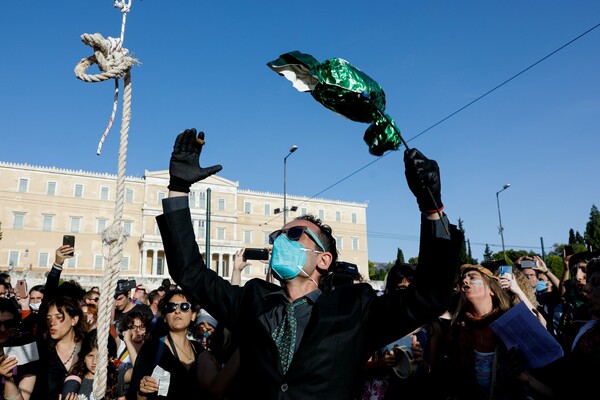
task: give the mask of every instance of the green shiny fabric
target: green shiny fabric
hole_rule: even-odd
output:
[[[329,109],[351,120],[371,124],[365,132],[363,139],[369,147],[369,152],[379,157],[389,150],[397,150],[402,143],[400,132],[394,120],[385,113],[386,100],[384,91],[376,81],[344,59],[334,58],[319,63],[313,56],[296,51],[283,54],[276,60],[266,63],[269,67],[292,82],[299,91],[310,91],[312,96],[320,103]]]

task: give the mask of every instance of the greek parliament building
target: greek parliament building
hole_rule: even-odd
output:
[[[114,219],[117,175],[0,162],[0,233],[0,272],[10,271],[13,282],[21,278],[27,278],[29,286],[45,283],[45,275],[54,261],[56,249],[62,245],[63,234],[75,235],[75,256],[67,260],[61,277],[66,280],[75,279],[85,288],[101,284],[109,248],[102,245],[101,233],[112,224]],[[216,175],[192,185],[189,200],[197,241],[206,261],[206,239],[208,230],[210,267],[226,279],[230,279],[235,253],[241,248],[262,248],[268,245],[268,235],[283,225],[283,195],[240,189],[238,183]],[[163,212],[161,200],[167,196],[168,170],[158,171],[146,171],[143,177],[126,177],[125,182],[125,202],[122,220],[126,239],[119,276],[156,288],[164,278],[169,278],[163,247],[155,217]],[[358,265],[360,273],[368,280],[368,261],[366,204],[294,196],[286,194],[287,222],[298,215],[313,214],[332,227],[338,243],[339,260]],[[252,261],[252,265],[243,270],[242,283],[254,277],[265,278],[268,266],[259,261]]]

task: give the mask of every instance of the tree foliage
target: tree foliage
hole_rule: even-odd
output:
[[[585,243],[590,251],[595,251],[600,250],[600,212],[596,206],[593,204],[590,213],[590,218],[586,225],[586,228],[584,236]]]
[[[390,264],[385,265],[387,266],[382,267],[381,264],[376,264],[370,261],[369,262],[368,264],[369,268],[369,279],[372,280],[377,280],[381,281],[385,280],[385,277],[390,268]]]
[[[395,264],[400,264],[405,263],[405,259],[403,253],[403,252],[399,247],[397,250],[397,256]]]
[[[488,244],[486,244],[484,251],[483,257],[483,261],[486,262],[492,261],[494,259],[493,256],[492,252]]]

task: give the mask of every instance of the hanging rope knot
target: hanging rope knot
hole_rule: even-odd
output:
[[[125,0],[121,1],[115,0],[114,5],[114,7],[119,9],[124,13],[126,13],[130,11],[131,6],[131,2],[130,0],[127,4]]]
[[[111,225],[102,232],[102,242],[106,245],[111,245],[117,242],[123,233],[123,229],[121,224],[117,223],[114,223]]]
[[[88,82],[97,82],[112,79],[118,79],[126,75],[129,70],[139,61],[129,56],[129,51],[121,47],[122,43],[119,39],[111,38],[106,39],[99,33],[94,34],[84,34],[80,37],[85,44],[91,46],[94,50],[94,55],[81,60],[75,69],[75,74],[78,79]],[[87,69],[96,63],[102,72],[98,74],[91,75],[86,73]]]

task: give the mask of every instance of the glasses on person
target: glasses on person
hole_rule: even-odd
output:
[[[99,301],[99,297],[95,297],[97,298],[90,298],[91,301],[98,302]]]
[[[187,302],[176,303],[170,302],[166,304],[166,314],[170,313],[175,312],[177,308],[179,308],[181,312],[185,313],[189,311],[191,308],[191,303]]]
[[[311,231],[309,227],[305,226],[294,226],[289,228],[277,230],[273,232],[269,235],[269,244],[273,244],[276,239],[282,234],[285,234],[290,240],[294,241],[298,241],[301,237],[303,233],[306,233],[321,250],[326,251],[323,245],[317,236]]]
[[[129,327],[129,329],[134,330],[136,330],[142,332],[146,331],[146,327],[143,325],[133,325]],[[176,304],[174,303],[169,303],[172,304]]]

